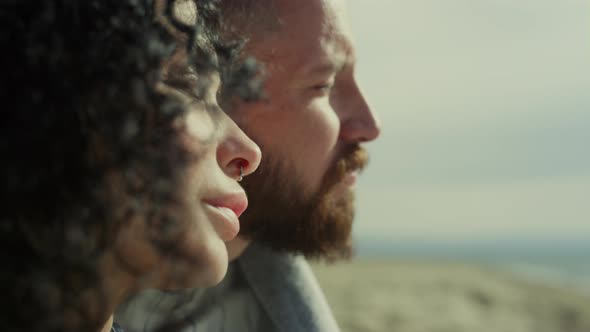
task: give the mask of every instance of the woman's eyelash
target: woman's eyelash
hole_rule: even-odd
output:
[[[196,100],[196,99],[191,101],[191,108],[192,106],[194,110],[202,111],[206,111],[212,113],[216,112],[221,111],[220,107],[217,103],[213,102],[209,102],[202,100]]]
[[[209,112],[215,112],[222,111],[220,106],[216,103],[205,103],[206,110]]]

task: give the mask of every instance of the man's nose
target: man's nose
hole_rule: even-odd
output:
[[[220,166],[228,176],[235,178],[239,177],[241,172],[240,168],[242,167],[244,176],[253,173],[259,166],[261,159],[261,151],[257,144],[252,141],[232,120],[226,118],[227,122],[226,127],[227,133],[223,140],[218,146],[217,155],[218,162]]]
[[[380,134],[380,121],[367,102],[361,90],[355,85],[348,97],[349,97],[347,101],[341,104],[341,107],[345,108],[345,111],[341,117],[340,138],[348,142],[355,143],[369,142],[376,139]]]

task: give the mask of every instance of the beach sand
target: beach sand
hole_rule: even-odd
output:
[[[312,267],[325,293],[343,332],[371,332],[375,331],[420,332],[590,332],[590,295],[579,290],[565,288],[519,277],[508,272],[474,265],[448,262],[356,260],[350,263],[340,263],[328,265],[313,263]]]

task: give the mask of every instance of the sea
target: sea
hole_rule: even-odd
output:
[[[503,238],[497,239],[471,240],[458,239],[453,241],[413,240],[399,239],[391,240],[364,238],[356,239],[356,253],[358,258],[373,259],[390,259],[435,260],[458,262],[490,267],[510,272],[523,278],[577,290],[590,295],[590,235],[589,238],[563,239],[507,239]]]

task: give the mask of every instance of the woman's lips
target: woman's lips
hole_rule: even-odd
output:
[[[205,199],[204,202],[215,216],[212,221],[213,226],[220,237],[223,241],[229,241],[236,237],[239,232],[240,226],[238,217],[246,210],[248,203],[247,198],[244,192],[240,192],[236,193],[218,196],[212,199]]]

